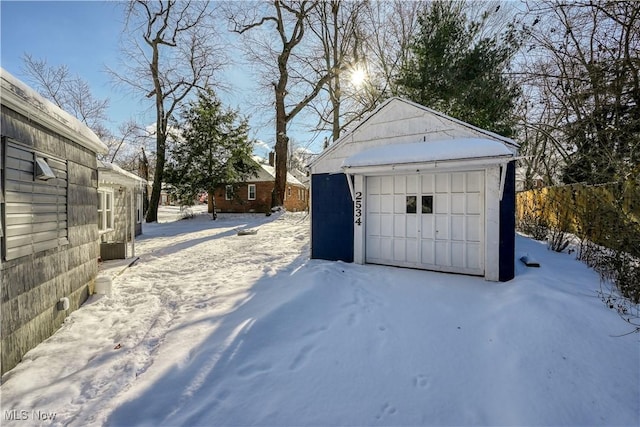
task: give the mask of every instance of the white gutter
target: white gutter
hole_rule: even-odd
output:
[[[443,160],[423,162],[417,162],[398,164],[386,164],[363,166],[343,166],[343,171],[347,174],[380,175],[403,172],[406,173],[417,173],[440,170],[467,169],[470,167],[482,167],[505,164],[514,159],[512,155],[501,155],[481,158],[461,159]]]

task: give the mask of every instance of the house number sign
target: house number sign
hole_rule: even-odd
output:
[[[359,226],[361,226],[362,218],[362,192],[355,192],[355,223]]]

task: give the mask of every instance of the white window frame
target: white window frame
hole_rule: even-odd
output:
[[[233,186],[231,185],[226,185],[225,188],[225,200],[233,200]]]
[[[110,188],[98,188],[98,225],[99,233],[102,234],[110,232],[114,230],[114,191]],[[110,206],[106,201],[111,201]],[[106,227],[109,223],[112,227]],[[106,209],[108,205],[111,209]]]
[[[256,185],[254,184],[248,184],[248,191],[247,189],[248,200],[256,200]]]

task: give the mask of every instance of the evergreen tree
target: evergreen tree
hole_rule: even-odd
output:
[[[224,108],[211,89],[198,92],[197,100],[188,104],[181,116],[182,120],[177,125],[177,137],[170,150],[168,164],[166,182],[172,185],[179,199],[183,202],[192,202],[198,194],[204,192],[208,194],[209,213],[216,219],[214,189],[221,184],[232,184],[243,181],[257,173],[257,165],[252,159],[253,142],[248,138],[248,123],[246,119],[240,119],[238,112]]]
[[[401,69],[397,83],[400,95],[474,125],[507,136],[512,136],[514,124],[512,112],[520,92],[515,83],[503,73],[519,46],[518,36],[513,25],[508,25],[503,34],[490,37],[483,35],[484,26],[489,12],[483,13],[480,22],[470,22],[464,13],[465,1],[452,1],[428,2],[419,17],[419,31],[411,45],[411,54]]]

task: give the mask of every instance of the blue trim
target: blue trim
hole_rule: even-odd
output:
[[[510,161],[507,166],[503,195],[500,204],[500,229],[499,268],[499,281],[504,282],[508,281],[514,278],[515,274],[515,204],[516,197],[515,184],[515,161]]]
[[[312,221],[311,228],[311,258],[330,260],[334,261],[339,260],[347,262],[353,262],[354,251],[353,204],[345,174],[339,173],[335,174],[314,174],[311,178],[312,203],[311,208]]]

